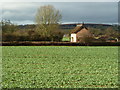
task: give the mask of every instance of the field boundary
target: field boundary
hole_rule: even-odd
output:
[[[42,42],[38,42],[34,41],[36,42],[32,41],[26,41],[20,42],[14,41],[12,42],[4,42],[0,43],[1,46],[120,46],[120,42],[98,42],[84,43],[80,43],[66,42],[46,42],[40,41]]]

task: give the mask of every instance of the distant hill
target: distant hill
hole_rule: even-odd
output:
[[[34,29],[36,25],[34,24],[27,24],[25,25],[18,25],[18,28],[21,29]]]
[[[89,23],[85,23],[86,27],[99,28],[104,28],[111,27],[113,25],[105,24],[99,24]],[[75,28],[77,24],[81,24],[82,23],[79,23],[75,24],[60,24],[60,29],[71,29]],[[21,29],[31,29],[35,28],[35,24],[27,24],[25,25],[19,25],[18,27]]]
[[[104,28],[111,27],[113,25],[105,24],[99,24],[89,23],[85,23],[86,28],[87,27],[98,28]],[[78,23],[76,24],[61,24],[60,27],[62,29],[71,29],[75,28],[77,24],[81,24],[82,23]]]

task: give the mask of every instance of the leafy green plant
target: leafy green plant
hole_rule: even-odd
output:
[[[13,88],[17,87],[24,88],[116,88],[118,84],[118,47],[81,47],[53,46],[4,46],[2,47],[3,53],[3,58],[2,62],[3,74],[2,82],[3,88]]]

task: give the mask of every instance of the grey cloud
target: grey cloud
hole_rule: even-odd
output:
[[[78,20],[93,22],[117,22],[117,15],[118,15],[117,12],[118,14],[117,7],[118,9],[117,4],[118,3],[77,3],[73,6],[74,5],[67,5],[70,6],[65,8],[65,10],[64,8],[62,12],[64,17],[63,16],[63,20],[68,20],[70,21],[75,20],[80,21]],[[112,19],[112,18],[116,18],[116,19]]]
[[[9,8],[9,6],[5,8],[3,8],[3,18],[9,19],[14,22],[21,23],[30,23],[28,22],[34,23],[34,18],[38,7],[42,5],[47,5],[49,4],[54,6],[55,8],[60,10],[62,14],[62,22],[90,22],[107,23],[116,23],[118,20],[118,9],[117,2],[89,2],[91,3],[87,2],[55,2],[57,3],[49,2],[45,3],[45,2],[43,3],[25,3],[27,4],[23,3],[10,3],[10,5],[14,5],[13,7]]]

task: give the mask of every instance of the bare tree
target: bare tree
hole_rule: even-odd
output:
[[[35,20],[37,24],[37,28],[36,29],[39,34],[44,37],[52,37],[53,33],[58,27],[58,22],[60,22],[61,17],[62,17],[59,11],[60,10],[55,9],[52,5],[44,5],[46,6],[42,6],[38,8],[35,18]]]

